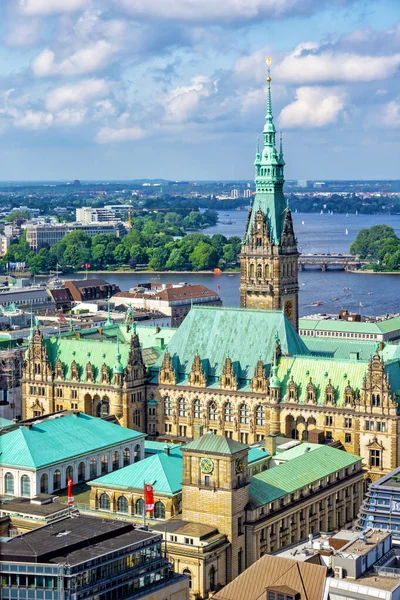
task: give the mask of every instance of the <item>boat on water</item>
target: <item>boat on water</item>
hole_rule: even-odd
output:
[[[371,291],[366,294],[371,295],[374,293]]]
[[[322,306],[323,304],[323,302],[321,301],[317,301],[312,303],[311,302],[311,306]]]
[[[349,217],[349,213],[346,213],[346,217]]]
[[[359,212],[358,214],[358,210],[356,210],[355,215],[356,216],[358,216]]]
[[[348,291],[352,288],[347,287],[344,287],[344,291]]]
[[[332,297],[332,301],[336,301],[339,299],[336,297]]]
[[[220,275],[222,272],[222,270],[218,268],[214,268],[214,275]]]
[[[323,214],[323,210],[321,210],[320,212],[321,216]]]
[[[349,233],[347,228],[346,227],[345,234],[346,235],[350,234]]]
[[[305,223],[303,220],[301,224],[304,225]]]

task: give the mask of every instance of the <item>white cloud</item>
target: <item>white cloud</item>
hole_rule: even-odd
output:
[[[8,32],[6,38],[6,42],[9,46],[20,47],[33,45],[37,43],[38,39],[38,19],[33,19],[27,20],[22,18],[11,24],[11,27]]]
[[[290,128],[304,127],[305,128],[317,128],[332,124],[336,122],[345,105],[345,96],[343,92],[331,88],[315,87],[301,87],[296,90],[296,97],[295,101],[283,108],[279,116],[279,122],[281,127]]]
[[[299,84],[323,83],[328,82],[365,82],[388,79],[394,75],[400,65],[400,53],[384,56],[365,55],[320,48],[315,48],[315,44],[302,44],[282,60],[276,69],[276,76],[279,80],[290,83]]]
[[[58,62],[56,60],[55,53],[48,48],[42,51],[32,62],[32,69],[34,74],[39,77],[45,77],[57,75],[63,76],[80,75],[96,71],[106,66],[117,49],[114,45],[104,40],[100,40],[95,43],[79,50],[70,56]]]
[[[169,123],[182,123],[188,121],[194,114],[199,107],[202,98],[206,98],[217,91],[217,82],[213,82],[207,77],[199,75],[192,78],[190,86],[181,86],[174,89],[169,95],[165,102],[165,121]]]
[[[84,9],[87,4],[87,0],[19,0],[19,8],[22,13],[28,16],[44,16],[56,14],[60,14],[73,12]]]
[[[395,128],[400,127],[400,100],[393,100],[388,103],[383,107],[382,120],[383,124],[387,127],[391,128],[391,127]]]
[[[51,126],[54,118],[52,114],[42,111],[37,111],[29,109],[19,116],[14,122],[14,126],[21,128],[28,129],[38,130],[39,129],[45,129]]]
[[[55,123],[62,126],[73,127],[80,125],[81,123],[85,121],[87,114],[87,110],[84,108],[79,109],[71,108],[67,108],[58,112],[54,116]]]
[[[191,22],[210,22],[214,24],[223,22],[230,23],[236,22],[240,23],[268,17],[278,18],[295,14],[307,14],[327,3],[323,0],[226,0],[220,1],[212,0],[118,0],[120,5],[131,15],[137,18],[172,20]]]
[[[121,128],[116,128],[104,127],[100,129],[96,137],[96,141],[101,144],[119,142],[124,142],[129,141],[138,140],[144,137],[145,133],[144,129],[138,126],[131,127]]]
[[[80,105],[86,103],[89,99],[98,98],[107,95],[109,91],[109,87],[105,80],[101,79],[90,79],[86,80],[82,80],[75,84],[70,84],[59,87],[52,90],[47,94],[45,102],[47,109],[53,112],[59,110],[64,107],[70,105]]]

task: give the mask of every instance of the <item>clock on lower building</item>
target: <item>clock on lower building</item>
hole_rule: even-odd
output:
[[[213,472],[214,468],[214,463],[212,459],[205,457],[200,460],[200,467],[202,472],[206,474],[210,474]]]

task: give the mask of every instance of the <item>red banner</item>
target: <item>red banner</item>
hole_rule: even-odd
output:
[[[69,477],[67,481],[68,499],[68,505],[73,504],[74,502],[74,498],[72,492],[73,480]]]
[[[154,487],[148,484],[144,484],[145,502],[145,511],[148,512],[152,512],[154,509]]]

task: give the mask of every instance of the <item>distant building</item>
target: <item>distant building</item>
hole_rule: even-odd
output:
[[[17,287],[13,286],[5,289],[1,288],[0,291],[0,306],[7,307],[12,306],[23,307],[50,306],[53,304],[53,300],[45,286],[29,286]]]
[[[93,278],[91,279],[82,279],[65,281],[64,286],[69,292],[74,302],[80,302],[91,301],[101,299],[107,299],[120,292],[119,286],[115,284],[111,284],[100,278]]]
[[[10,237],[5,235],[1,235],[0,238],[0,257],[2,257],[6,255],[8,251],[9,247],[11,243],[11,239]]]
[[[400,339],[400,317],[371,322],[367,322],[342,318],[338,319],[320,318],[315,319],[306,317],[299,319],[299,335],[322,338],[342,338],[348,340],[373,340],[379,342],[392,342]]]
[[[39,250],[43,247],[50,247],[54,245],[69,233],[73,231],[81,231],[90,236],[101,234],[111,234],[119,236],[125,234],[125,229],[121,223],[113,222],[108,222],[104,223],[89,223],[85,224],[79,223],[72,223],[52,224],[48,223],[38,224],[28,224],[26,228],[27,242],[30,248],[35,252]]]
[[[251,189],[245,189],[243,193],[243,197],[246,198],[250,198],[252,196],[252,192]]]
[[[231,197],[232,199],[236,199],[239,198],[239,190],[235,188],[236,189],[232,189],[231,193]]]
[[[67,481],[69,477],[76,483],[83,482],[130,464],[144,457],[144,435],[110,422],[81,413],[64,411],[65,412],[20,422],[11,427],[0,430],[0,496],[23,497],[31,498],[39,494],[52,494],[67,487]]]
[[[125,521],[84,516],[77,513],[19,536],[2,540],[2,562],[0,568],[3,599],[24,598],[55,600],[83,600],[87,598],[101,598],[105,600],[120,598],[147,600],[188,600],[188,578],[174,573],[163,554],[162,535],[145,530]]]
[[[166,315],[172,316],[172,326],[177,327],[181,324],[193,305],[221,306],[222,302],[218,294],[206,287],[200,284],[163,284],[159,285],[150,283],[143,283],[133,288],[128,292],[118,292],[113,297],[113,301],[116,307],[121,304],[133,307],[159,311]]]
[[[89,224],[103,222],[109,222],[116,221],[120,219],[127,220],[130,207],[130,205],[108,205],[99,208],[89,207],[76,208],[76,223]]]
[[[297,186],[301,188],[307,188],[308,186],[308,181],[306,180],[297,180]]]

